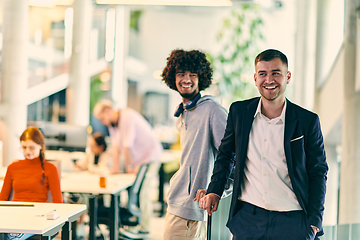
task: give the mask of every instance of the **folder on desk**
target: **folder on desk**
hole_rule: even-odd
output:
[[[34,204],[0,204],[0,207],[34,207]]]

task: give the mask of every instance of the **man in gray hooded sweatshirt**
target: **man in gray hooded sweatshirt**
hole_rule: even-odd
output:
[[[206,239],[206,213],[198,205],[194,200],[198,189],[204,189],[208,186],[219,146],[225,130],[227,116],[227,112],[213,96],[201,96],[200,92],[210,86],[212,81],[212,69],[204,53],[197,50],[185,51],[181,49],[177,49],[172,51],[167,60],[167,64],[162,73],[162,80],[172,89],[178,92],[182,96],[182,100],[175,113],[176,118],[177,116],[176,126],[180,134],[180,141],[182,153],[179,169],[170,181],[170,189],[168,195],[168,207],[165,221],[164,240],[177,239]]]

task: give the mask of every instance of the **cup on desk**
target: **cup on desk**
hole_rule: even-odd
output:
[[[104,176],[100,176],[99,181],[99,186],[102,188],[106,188],[106,177]]]

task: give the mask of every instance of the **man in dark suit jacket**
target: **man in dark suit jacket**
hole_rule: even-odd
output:
[[[234,191],[227,225],[232,233],[235,240],[242,239],[296,240],[315,239],[322,234],[322,223],[328,166],[327,166],[323,140],[319,119],[317,115],[294,104],[285,98],[285,89],[291,78],[291,74],[288,70],[288,64],[286,56],[278,50],[270,49],[259,54],[255,60],[255,68],[254,81],[262,97],[232,103],[230,108],[226,129],[215,164],[212,178],[207,190],[199,190],[196,198],[199,202],[199,207],[207,210],[210,216],[216,210],[221,196],[234,164],[235,170]]]

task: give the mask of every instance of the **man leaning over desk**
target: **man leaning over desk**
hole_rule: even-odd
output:
[[[150,218],[152,210],[151,205],[151,199],[147,193],[149,189],[149,178],[157,174],[159,167],[159,161],[162,150],[162,145],[153,132],[151,126],[144,117],[134,110],[130,108],[123,108],[116,111],[112,106],[111,101],[104,99],[95,105],[94,110],[94,115],[101,123],[109,128],[113,157],[113,167],[111,171],[113,173],[117,173],[122,172],[120,168],[120,156],[122,153],[124,160],[124,168],[126,173],[137,173],[141,165],[147,163],[151,163],[147,172],[146,178],[143,183],[140,193],[140,201],[141,215],[140,229],[134,229],[130,231],[123,232],[123,234],[132,238],[137,238],[146,237],[149,232]]]

